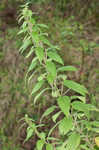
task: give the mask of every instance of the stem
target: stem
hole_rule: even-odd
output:
[[[61,120],[55,124],[53,128],[49,131],[48,138],[50,136],[53,131],[61,121]]]
[[[62,95],[66,95],[71,89],[69,89]]]
[[[63,94],[64,87],[62,82],[61,89],[61,97]]]

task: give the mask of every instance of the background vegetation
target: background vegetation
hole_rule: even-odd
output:
[[[18,25],[18,17],[20,13],[21,5],[25,3],[23,0],[2,0],[0,3],[0,66],[0,150],[19,150],[23,149],[30,150],[34,149],[36,143],[38,138],[35,136],[26,142],[24,143],[25,138],[26,140],[26,131],[27,125],[22,128],[19,128],[23,125],[24,121],[18,121],[22,118],[27,114],[37,122],[46,109],[50,106],[50,98],[48,93],[42,97],[42,103],[37,104],[34,108],[33,103],[33,97],[30,97],[30,93],[35,83],[36,77],[29,84],[25,84],[25,76],[27,72],[30,63],[32,59],[32,56],[25,60],[26,52],[21,55],[19,54],[19,50],[22,45],[23,35],[16,35],[20,30],[21,23]],[[66,73],[66,74],[70,80],[73,80],[84,85],[88,90],[89,94],[86,98],[87,103],[92,104],[98,108],[99,106],[99,49],[99,9],[98,11],[99,4],[98,0],[89,1],[65,0],[26,0],[30,3],[29,7],[31,11],[36,13],[35,20],[40,24],[46,24],[48,27],[47,31],[48,35],[48,40],[54,45],[58,45],[62,51],[59,51],[60,55],[63,59],[65,65],[72,65],[76,67],[79,71]],[[99,120],[99,112],[92,112],[92,121]],[[53,122],[48,120],[51,118],[47,117],[49,118],[44,120],[44,123],[50,127]],[[90,131],[90,135],[93,139],[93,144],[97,150],[99,148],[95,145],[93,134]],[[58,137],[56,130],[53,136]],[[98,130],[94,136],[98,136],[99,130]],[[40,130],[45,130],[49,127],[45,127]],[[45,98],[49,101],[46,103]]]

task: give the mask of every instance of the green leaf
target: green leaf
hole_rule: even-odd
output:
[[[31,43],[31,40],[30,39],[26,39],[23,44],[19,50],[19,52],[20,50],[22,54],[28,47]]]
[[[42,149],[44,145],[44,141],[42,140],[38,140],[36,146],[37,150],[42,150]]]
[[[26,58],[30,57],[30,56],[33,52],[34,51],[34,47],[32,47],[29,52],[26,56]]]
[[[72,104],[73,109],[84,112],[85,111],[87,111],[86,106],[87,104],[77,101],[74,101]]]
[[[27,72],[27,73],[34,69],[36,67],[37,63],[37,57],[35,57],[32,61]]]
[[[95,106],[91,104],[87,104],[87,106],[86,106],[89,111],[95,111],[99,112],[99,109],[95,107]]]
[[[66,74],[60,74],[56,77],[59,79],[66,80],[67,78]]]
[[[38,69],[36,69],[30,76],[28,79],[28,85],[30,81],[30,80],[34,78],[33,77],[38,71]]]
[[[42,131],[39,135],[41,139],[45,141],[46,134],[43,132]]]
[[[47,75],[47,80],[49,84],[52,84],[54,80],[53,76],[50,74]]]
[[[56,67],[54,63],[50,61],[47,61],[46,64],[46,69],[50,74],[52,76],[53,80],[55,79],[57,74],[56,69]]]
[[[45,91],[50,89],[51,88],[47,88],[43,89],[39,94],[38,93],[34,99],[34,105],[36,103],[37,99],[41,98],[40,97]]]
[[[53,141],[51,140],[55,141],[59,141],[60,139],[52,137],[47,137],[47,140],[50,140]]]
[[[61,113],[61,111],[58,112],[54,115],[52,117],[53,122],[56,122],[56,120],[59,116]]]
[[[24,16],[20,16],[19,20],[18,21],[19,24],[24,18]]]
[[[48,26],[44,24],[37,24],[39,27],[46,28],[48,29]]]
[[[71,71],[77,71],[77,69],[75,67],[71,66],[65,66],[58,68],[57,72],[58,70],[58,72]]]
[[[67,96],[62,96],[58,98],[57,102],[62,112],[68,117],[69,116],[70,104],[70,98]]]
[[[31,18],[30,21],[32,24],[32,25],[36,25],[34,24],[36,23],[34,18]]]
[[[88,145],[83,145],[85,144],[81,145],[80,144],[80,148],[86,150],[91,150],[86,146]]]
[[[18,36],[19,35],[28,31],[28,30],[27,26],[26,28],[22,29],[18,32]]]
[[[51,45],[49,49],[52,50],[60,50],[60,47],[56,45]]]
[[[24,21],[22,25],[22,28],[25,29],[28,23],[25,21]]]
[[[44,113],[41,118],[41,120],[45,117],[49,115],[51,113],[56,109],[56,108],[55,104],[54,106],[49,107]]]
[[[90,122],[91,125],[94,126],[99,127],[99,121],[94,121]]]
[[[38,45],[39,41],[39,36],[37,32],[32,32],[32,37],[35,44]],[[37,28],[33,29],[36,30],[36,29]]]
[[[79,84],[71,80],[65,80],[64,83],[65,86],[69,88],[82,95],[85,96],[86,93],[88,93],[87,89],[82,85]]]
[[[98,109],[94,106],[90,104],[86,104],[79,101],[75,101],[72,103],[72,107],[76,110],[84,112],[91,111],[98,111]]]
[[[35,51],[38,58],[41,63],[44,58],[44,48],[40,47],[37,47],[36,49],[35,47]]]
[[[24,142],[28,141],[31,136],[33,135],[34,129],[35,128],[28,127],[27,130],[27,134],[26,138]]]
[[[91,128],[91,131],[95,132],[99,134],[99,128]]]
[[[59,128],[60,134],[64,135],[68,133],[67,132],[71,130],[73,126],[72,119],[73,118],[68,118],[64,117],[61,121],[59,125]]]
[[[71,100],[76,99],[78,99],[85,103],[86,101],[85,97],[83,96],[71,96],[71,98],[70,96]]]
[[[59,53],[57,53],[53,51],[54,52],[50,51],[46,54],[51,58],[51,59],[61,64],[64,64],[62,58],[57,54]]]
[[[46,73],[42,74],[40,74],[39,78],[38,76],[38,81],[42,80],[46,77]]]
[[[77,150],[78,147],[80,143],[80,135],[79,134],[74,132],[75,133],[72,133],[69,137],[66,148],[66,150]]]
[[[40,40],[45,44],[49,46],[51,46],[51,42],[50,44],[49,40],[46,39],[45,36],[40,36]]]
[[[58,150],[65,150],[67,149],[62,146],[59,146],[55,149]]]
[[[44,83],[44,80],[42,80],[38,82],[33,89],[31,95],[32,93],[32,95],[40,89]]]
[[[54,150],[53,145],[48,143],[47,145],[46,143],[46,150]]]

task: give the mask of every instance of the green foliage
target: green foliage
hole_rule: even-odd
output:
[[[41,120],[45,117],[47,116],[55,110],[56,106],[52,105],[54,106],[49,107],[44,113],[42,116]]]
[[[38,139],[37,144],[36,146],[37,150],[42,150],[44,143],[44,141],[40,140],[39,141]]]
[[[77,150],[78,147],[80,143],[80,135],[79,134],[74,132],[74,133],[71,134],[67,142],[67,145],[66,150]]]
[[[59,131],[61,135],[65,135],[73,128],[73,124],[72,119],[71,117],[68,118],[64,117],[61,121],[59,125]]]
[[[32,95],[36,94],[36,98],[40,98],[42,94],[44,95],[46,89],[50,89],[49,94],[51,98],[50,101],[50,105],[52,105],[52,101],[57,102],[57,106],[50,106],[41,116],[41,121],[38,123],[36,122],[26,115],[24,119],[28,126],[27,129],[27,136],[25,141],[29,140],[35,133],[38,137],[36,148],[38,150],[42,150],[45,145],[46,150],[53,150],[54,148],[58,150],[78,150],[82,148],[82,145],[87,149],[95,150],[94,145],[91,144],[92,140],[96,134],[98,130],[97,125],[98,121],[93,124],[97,127],[92,127],[92,122],[90,125],[91,117],[89,114],[90,111],[99,111],[93,104],[86,104],[85,99],[87,93],[88,95],[88,90],[84,86],[79,84],[74,81],[66,79],[68,77],[63,73],[66,71],[76,71],[76,68],[72,66],[64,66],[64,63],[57,50],[57,47],[53,45],[48,41],[46,31],[46,26],[42,24],[37,24],[33,16],[34,15],[31,10],[28,9],[28,5],[26,4],[21,13],[21,19],[18,20],[23,20],[19,34],[23,34],[24,32],[25,37],[22,45],[20,49],[20,53],[27,53],[26,58],[33,54],[33,59],[31,64],[30,64],[28,72],[32,72],[26,76],[31,77],[35,70],[37,73],[36,82],[33,86]],[[49,117],[52,113],[52,119],[55,125],[49,129],[46,124],[45,126],[48,131],[43,130],[43,134],[40,128],[44,125],[40,122],[44,122],[44,118]],[[58,125],[58,130],[57,132],[59,137],[59,141],[55,140],[53,136],[54,130]],[[71,90],[74,90],[74,95],[70,96],[66,94]],[[31,46],[33,49],[28,50]],[[41,93],[42,88],[45,89]],[[42,103],[42,99],[40,99],[40,103]],[[72,102],[72,99],[76,99],[76,100]],[[35,98],[32,99],[36,101]],[[47,106],[47,99],[46,104]],[[51,138],[51,143],[50,141]]]
[[[88,93],[87,89],[83,86],[73,81],[69,80],[65,80],[64,83],[64,85],[71,89],[84,96],[86,96],[84,95]]]
[[[58,73],[59,72],[72,71],[77,71],[77,69],[75,67],[71,66],[64,66],[57,69]]]
[[[69,117],[70,105],[70,98],[67,96],[62,97],[64,96],[60,97],[59,97],[57,101],[58,101],[58,104],[61,110],[64,114],[65,116],[66,114],[67,119]]]

